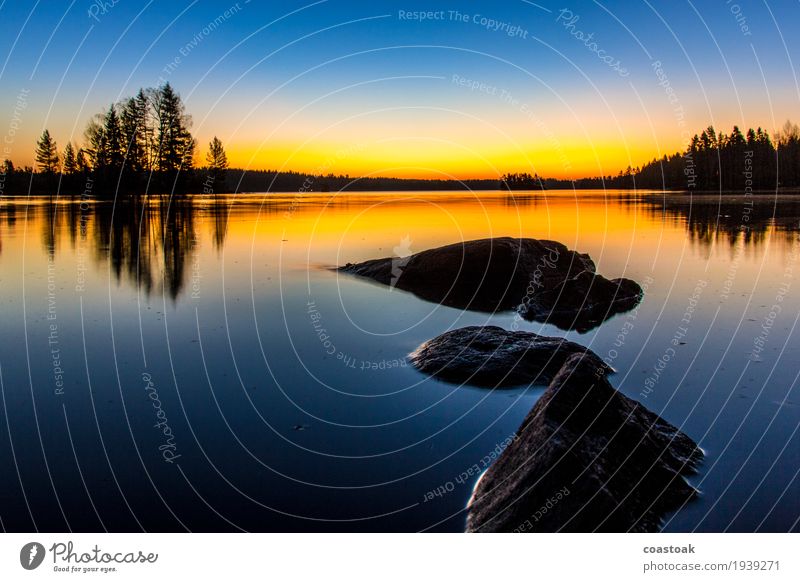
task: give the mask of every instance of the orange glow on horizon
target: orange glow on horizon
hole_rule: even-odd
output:
[[[432,140],[385,140],[381,142],[342,144],[313,144],[302,146],[286,143],[281,144],[229,146],[227,150],[230,167],[251,170],[293,171],[315,175],[347,175],[355,177],[377,176],[382,177],[438,179],[495,179],[504,174],[525,172],[549,178],[568,179],[614,175],[627,168],[640,166],[656,158],[682,150],[685,145],[677,141],[661,146],[661,153],[656,152],[650,143],[589,143],[583,142],[561,143],[556,149],[545,143],[525,144],[524,148],[505,145],[480,144],[480,148],[472,148],[459,144],[446,144]]]

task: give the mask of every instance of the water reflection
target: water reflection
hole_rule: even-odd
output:
[[[755,196],[709,195],[691,196],[670,194],[666,196],[648,196],[629,202],[641,207],[652,217],[665,217],[685,226],[692,241],[702,246],[709,246],[716,243],[726,243],[733,247],[741,241],[747,246],[757,247],[763,244],[771,233],[775,233],[780,239],[787,240],[791,232],[797,232],[800,219],[800,198],[791,195],[771,196],[767,195]]]
[[[699,443],[708,454],[695,483],[704,495],[668,519],[668,531],[787,531],[798,514],[796,373],[800,347],[793,324],[800,298],[784,275],[799,259],[798,204],[790,197],[756,199],[743,232],[744,197],[685,197],[617,192],[473,193],[414,192],[338,195],[254,194],[184,200],[153,199],[124,204],[38,199],[0,200],[0,389],[1,393],[0,466],[20,465],[19,478],[0,480],[1,513],[6,530],[212,531],[240,528],[255,531],[464,530],[463,511],[475,481],[464,480],[453,493],[425,503],[425,496],[478,463],[516,430],[542,392],[530,388],[494,394],[440,383],[399,362],[420,344],[451,329],[474,325],[514,326],[514,315],[465,312],[420,301],[417,297],[315,268],[389,256],[407,236],[411,253],[463,240],[502,236],[552,239],[593,257],[603,275],[650,282],[634,319],[624,314],[583,335],[521,320],[520,329],[574,340],[613,362],[615,388],[659,414]],[[163,461],[152,405],[141,378],[152,377],[180,450],[180,469]],[[65,390],[57,394],[51,344],[55,324]],[[335,353],[322,341],[309,307],[320,317]],[[675,335],[695,302],[687,332],[675,346]],[[765,343],[758,361],[750,359],[756,341]],[[783,310],[772,326],[772,306],[780,301]]]
[[[188,268],[197,239],[196,219],[200,216],[207,218],[212,226],[211,239],[215,248],[220,251],[225,245],[229,205],[227,200],[181,200],[157,199],[149,201],[127,201],[123,203],[88,203],[71,200],[55,202],[51,200],[3,204],[0,208],[0,216],[7,226],[6,236],[14,237],[19,212],[24,214],[26,220],[41,232],[42,250],[49,255],[57,255],[66,242],[75,253],[87,253],[97,268],[107,264],[117,283],[132,284],[148,296],[163,292],[174,301],[185,290]]]
[[[626,223],[633,217],[642,228],[660,229],[665,224],[684,227],[692,243],[707,248],[716,244],[757,248],[771,238],[780,243],[787,243],[800,226],[800,200],[791,196],[726,196],[647,193],[634,195],[626,192],[551,192],[529,193],[417,193],[337,195],[247,195],[175,199],[159,198],[112,203],[108,202],[87,203],[76,199],[37,199],[7,200],[0,204],[0,221],[5,223],[5,237],[14,236],[20,216],[40,231],[42,248],[48,254],[57,255],[68,242],[72,251],[87,252],[97,268],[107,264],[117,283],[132,285],[147,296],[162,292],[174,301],[186,290],[189,268],[198,238],[198,219],[202,219],[208,238],[217,252],[223,252],[232,215],[241,215],[251,221],[260,217],[289,216],[296,206],[301,206],[304,214],[353,214],[353,208],[361,206],[384,207],[385,219],[394,223],[435,221],[440,207],[475,205],[477,198],[486,209],[496,205],[506,209],[515,208],[521,223],[546,216],[552,233],[558,233],[559,223],[571,222],[572,217],[564,217],[565,200],[575,198],[575,213],[580,203],[581,221],[611,231],[610,225],[621,216]],[[485,236],[481,227],[472,228],[462,219],[459,225],[465,239]],[[3,250],[3,241],[0,235],[0,254]]]

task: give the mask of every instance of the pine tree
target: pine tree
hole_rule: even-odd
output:
[[[155,92],[154,112],[156,119],[156,128],[158,148],[157,163],[157,169],[167,173],[191,169],[194,150],[194,142],[188,128],[190,121],[189,117],[185,114],[185,109],[180,96],[172,89],[171,84],[167,83]]]
[[[209,169],[212,169],[220,171],[228,169],[228,164],[226,154],[222,142],[215,135],[209,145],[209,151],[206,158]]]
[[[156,91],[155,89],[149,88],[147,89],[140,89],[135,98],[137,112],[140,116],[139,123],[142,141],[143,157],[143,169],[148,172],[156,169],[157,154],[158,150],[156,141],[154,123],[154,116],[152,112]]]
[[[221,141],[215,136],[209,144],[209,149],[206,156],[206,160],[208,172],[208,179],[204,186],[204,193],[220,192],[224,188],[226,173],[228,166],[227,156]]]
[[[106,144],[107,158],[107,165],[113,177],[117,177],[122,168],[125,160],[123,146],[122,134],[118,117],[115,106],[111,105],[106,114],[104,120],[104,132]]]
[[[780,185],[787,187],[796,187],[800,186],[800,128],[796,125],[787,120],[782,129],[776,136],[778,156],[778,166],[780,174]]]
[[[70,141],[68,142],[64,150],[63,156],[62,173],[69,176],[74,175],[78,170],[77,162],[74,149]]]
[[[91,169],[97,173],[104,171],[109,162],[107,143],[104,126],[104,115],[98,114],[88,123],[84,135],[87,146],[85,150]]]
[[[228,167],[227,157],[222,142],[215,135],[209,145],[209,150],[206,157],[206,160],[209,171],[214,174],[215,177],[223,177]]]
[[[37,142],[37,147],[35,157],[38,168],[43,173],[48,174],[52,174],[58,169],[58,155],[56,143],[51,137],[48,130],[46,128]]]
[[[86,154],[84,148],[79,148],[76,155],[76,163],[77,171],[81,173],[87,173],[90,169],[88,160],[86,158]]]
[[[120,105],[120,125],[123,150],[125,154],[126,168],[133,172],[141,172],[148,168],[147,157],[147,141],[146,136],[148,103],[141,89],[137,97],[129,98]]]

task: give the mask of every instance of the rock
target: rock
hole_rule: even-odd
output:
[[[587,331],[614,314],[630,309],[641,300],[642,290],[635,282],[625,279],[609,280],[596,274],[594,264],[588,255],[578,253],[555,241],[503,237],[462,242],[424,251],[405,257],[392,257],[345,265],[340,271],[363,277],[410,292],[425,300],[456,308],[487,312],[518,310],[522,317],[533,321],[550,322],[564,329]]]
[[[468,507],[467,532],[553,532],[557,531],[580,532],[651,532],[660,530],[663,515],[697,496],[697,491],[685,480],[684,475],[692,474],[704,454],[689,437],[645,407],[621,394],[609,384],[603,371],[584,355],[576,354],[568,358],[543,395],[527,416],[509,445],[479,480]]]
[[[552,289],[544,289],[532,296],[520,310],[521,314],[528,320],[550,323],[562,329],[573,329],[580,332],[591,330],[613,315],[631,310],[637,306],[643,295],[641,287],[634,281],[622,278],[610,280],[589,271],[583,271],[574,277],[567,279]]]
[[[611,371],[591,350],[562,338],[548,337],[529,332],[508,331],[496,326],[471,326],[450,331],[424,343],[409,356],[410,363],[421,371],[445,381],[491,387],[504,387],[529,384],[548,384],[571,354],[581,354],[595,365],[606,371]]]

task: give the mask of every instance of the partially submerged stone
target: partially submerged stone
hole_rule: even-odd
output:
[[[546,384],[550,382],[570,355],[580,354],[605,371],[609,370],[599,357],[585,347],[562,338],[542,336],[531,332],[508,331],[496,326],[470,326],[446,332],[424,343],[409,356],[410,363],[418,369],[439,379],[456,383],[464,383],[493,388],[533,384]]]
[[[569,357],[517,431],[515,438],[478,482],[468,508],[467,530],[471,532],[594,532],[651,532],[659,530],[663,516],[696,496],[697,492],[685,479],[702,459],[702,451],[689,437],[657,415],[614,389],[607,381],[604,370],[585,354],[576,354]]]
[[[615,314],[628,311],[636,307],[642,298],[643,292],[639,284],[629,279],[619,278],[610,280],[589,271],[584,271],[573,277],[565,280],[551,289],[543,289],[532,297],[519,311],[527,320],[550,323],[562,329],[572,329],[583,332],[593,329]]]
[[[413,293],[423,299],[456,308],[487,312],[518,310],[521,316],[533,321],[550,322],[564,329],[587,331],[614,314],[631,309],[641,300],[642,290],[635,282],[627,279],[609,280],[597,274],[594,263],[588,255],[578,253],[555,241],[520,238],[501,237],[462,242],[424,251],[405,257],[390,257],[346,265],[338,270]]]

